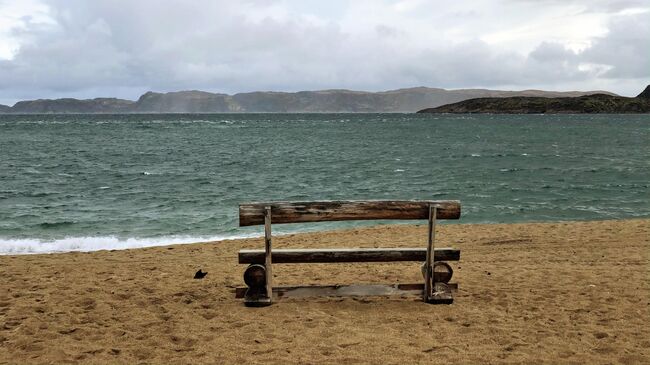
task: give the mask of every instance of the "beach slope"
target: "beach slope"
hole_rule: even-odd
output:
[[[452,263],[460,288],[453,305],[428,305],[415,298],[329,298],[283,300],[268,308],[246,308],[233,294],[234,287],[242,285],[243,266],[237,264],[238,249],[263,247],[261,238],[130,250],[0,257],[0,363],[392,363],[547,363],[634,364],[650,362],[650,220],[615,221],[477,225],[441,225],[438,232],[439,245],[462,248],[461,262]],[[278,265],[273,268],[278,285],[413,282],[422,282],[418,263],[362,264]],[[427,226],[398,225],[283,236],[274,240],[275,247],[357,247],[425,246]],[[209,273],[202,281],[193,279],[194,272],[200,268]]]

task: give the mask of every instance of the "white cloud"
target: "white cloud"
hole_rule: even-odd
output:
[[[21,1],[0,1],[0,60],[5,59],[12,59],[19,50],[21,42],[21,33],[27,32],[31,29],[47,25],[53,25],[54,21],[49,15],[50,10],[48,6],[36,0],[23,0]]]
[[[79,97],[114,96],[132,98],[149,89],[160,90],[199,89],[227,92],[262,90],[298,90],[328,88],[380,90],[421,85],[446,88],[485,87],[495,88],[606,89],[629,95],[637,94],[650,80],[650,52],[649,5],[642,1],[426,1],[422,0],[382,1],[278,1],[252,0],[241,2],[224,1],[84,0],[0,1],[0,103],[30,98],[72,96]]]

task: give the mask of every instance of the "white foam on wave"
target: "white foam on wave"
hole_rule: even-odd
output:
[[[236,239],[258,237],[262,235],[258,233],[251,233],[249,234],[213,236],[178,236],[147,238],[119,238],[114,236],[84,237],[69,237],[61,239],[52,240],[30,239],[17,239],[0,237],[0,255],[42,254],[47,253],[76,252],[86,252],[102,250],[118,250],[149,247],[202,242],[221,241],[231,239]]]

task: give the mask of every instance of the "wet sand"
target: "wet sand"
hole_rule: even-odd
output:
[[[464,363],[633,364],[650,363],[650,220],[481,225],[440,225],[437,245],[461,248],[461,261],[451,263],[455,271],[452,281],[460,284],[453,305],[428,305],[414,298],[334,298],[284,299],[267,308],[246,308],[233,294],[234,287],[244,285],[241,276],[245,267],[237,264],[237,251],[242,248],[262,248],[262,238],[128,250],[0,257],[0,363],[395,363]],[[416,283],[422,281],[418,263],[360,264],[274,265],[275,282],[280,285],[370,283]],[[273,247],[425,247],[427,226],[399,225],[275,237]],[[193,279],[194,272],[200,268],[209,273],[202,281]]]

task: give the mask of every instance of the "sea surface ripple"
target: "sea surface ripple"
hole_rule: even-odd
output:
[[[483,223],[633,218],[650,216],[650,115],[433,115],[397,114],[175,114],[171,115],[0,115],[0,254],[30,253],[125,248],[260,235],[259,227],[238,228],[237,206],[240,202],[271,200],[401,199],[460,199],[463,207],[461,223]],[[310,225],[279,225],[273,229],[280,233],[337,228],[360,224],[347,222]]]

